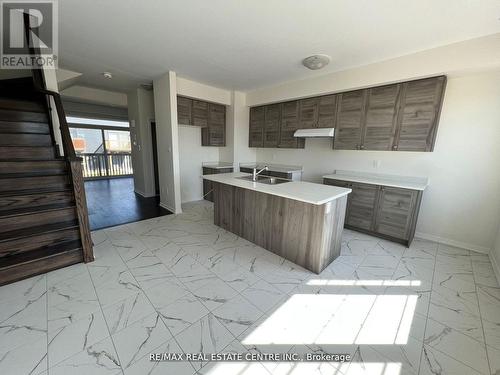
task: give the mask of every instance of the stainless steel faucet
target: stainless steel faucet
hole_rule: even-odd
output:
[[[257,177],[261,172],[266,171],[269,169],[268,166],[264,166],[260,171],[257,171],[257,167],[253,168],[252,181],[256,182],[257,181]]]

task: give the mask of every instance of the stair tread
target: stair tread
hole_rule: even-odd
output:
[[[0,269],[9,267],[18,266],[27,263],[39,260],[45,258],[50,257],[73,250],[81,249],[81,240],[74,240],[72,241],[62,242],[46,247],[36,250],[31,251],[24,253],[18,254],[11,256],[0,257]]]
[[[11,217],[27,214],[36,213],[57,209],[65,208],[70,207],[75,207],[74,202],[70,204],[66,203],[46,204],[46,205],[35,206],[5,210],[4,211],[0,210],[0,218]]]
[[[71,191],[71,185],[66,186],[68,187],[57,187],[45,188],[27,189],[10,191],[6,191],[0,192],[0,196],[4,197],[7,196],[31,195],[33,194],[40,193],[60,192],[67,191]]]
[[[31,172],[9,173],[0,173],[0,180],[4,178],[15,178],[34,177],[39,177],[60,176],[64,176],[68,173],[67,171],[53,172],[47,172],[41,171],[39,172]]]
[[[42,171],[38,172],[34,172],[12,173],[0,173],[0,179],[15,178],[21,179],[26,178],[48,177],[55,176],[64,176],[68,174],[67,171],[51,171],[43,172],[45,171]]]
[[[39,235],[45,233],[57,231],[70,228],[78,228],[78,223],[75,219],[71,221],[68,221],[48,224],[20,229],[0,234],[0,242],[6,242],[14,240],[25,237],[30,237]]]

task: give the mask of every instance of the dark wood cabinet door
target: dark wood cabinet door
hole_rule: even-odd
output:
[[[367,90],[359,90],[340,94],[336,120],[336,124],[334,142],[334,149],[339,150],[354,150],[359,149],[361,145],[362,131],[364,123],[365,102],[367,95]]]
[[[264,137],[264,147],[274,148],[278,147],[281,119],[281,104],[274,104],[265,106],[265,114]]]
[[[207,127],[208,125],[208,117],[209,119],[208,111],[209,103],[207,102],[197,100],[193,100],[192,105],[192,119],[193,125],[203,127]]]
[[[249,147],[263,147],[264,143],[264,134],[265,112],[265,106],[261,106],[259,107],[254,107],[250,108],[250,113],[249,136]]]
[[[318,116],[317,127],[322,128],[335,128],[336,107],[337,95],[326,95],[328,96],[323,96],[319,98],[318,111]]]
[[[418,192],[413,190],[389,187],[381,187],[375,227],[375,231],[381,234],[400,239],[409,239]]]
[[[281,120],[280,133],[278,147],[283,148],[304,148],[305,142],[305,138],[300,138],[294,137],[294,132],[298,129],[299,121],[299,101],[292,101],[290,102],[286,102],[282,104],[281,115]]]
[[[391,151],[393,147],[396,129],[397,109],[399,102],[399,95],[401,86],[397,84],[372,88],[368,90],[368,96],[365,122],[362,141],[362,149],[369,150]]]
[[[446,81],[446,77],[442,76],[432,78],[408,82],[403,84],[402,98],[398,120],[398,128],[397,141],[394,148],[401,151],[432,151],[433,149],[439,119],[439,115]]]
[[[316,127],[318,119],[319,105],[319,98],[309,98],[307,99],[303,99],[299,101],[299,128],[303,129]]]
[[[181,96],[177,96],[177,107],[178,119],[178,123],[184,125],[191,125],[193,124],[192,119],[192,99],[186,98]]]
[[[225,122],[226,108],[224,105],[209,103],[209,114],[208,125],[206,128],[202,128],[202,146],[225,146]]]
[[[346,224],[358,228],[366,230],[373,230],[375,219],[375,215],[379,189],[379,187],[374,185],[364,184],[350,183],[349,186],[353,191],[349,195],[348,211],[346,219]]]

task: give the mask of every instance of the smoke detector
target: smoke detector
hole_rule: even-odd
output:
[[[322,54],[318,54],[307,57],[303,60],[302,64],[309,69],[313,70],[317,70],[321,69],[327,65],[328,65],[331,59],[330,56]]]
[[[102,75],[107,79],[111,79],[113,78],[112,73],[108,72],[103,72]]]

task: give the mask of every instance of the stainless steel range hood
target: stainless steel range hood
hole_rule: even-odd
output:
[[[334,137],[334,128],[312,128],[310,129],[299,129],[295,131],[294,136],[294,137],[311,138],[323,138]]]

